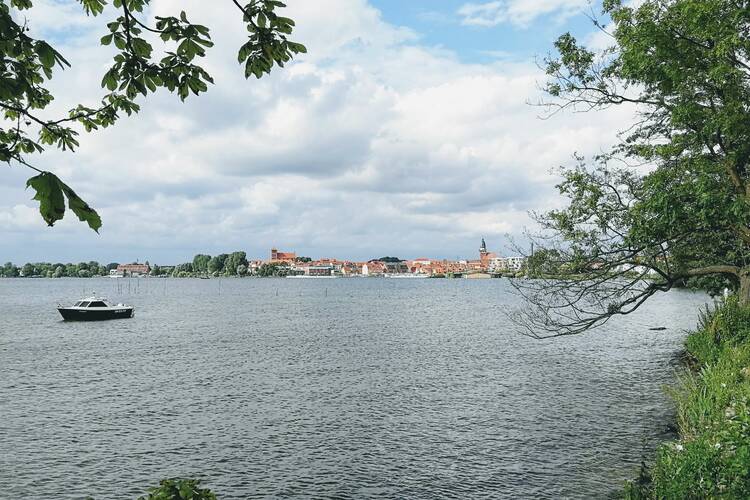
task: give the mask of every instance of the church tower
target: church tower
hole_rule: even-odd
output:
[[[480,261],[481,266],[484,270],[488,269],[490,263],[490,259],[493,255],[488,252],[485,240],[482,237],[481,244],[479,251]]]

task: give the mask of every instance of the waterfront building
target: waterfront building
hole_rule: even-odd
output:
[[[381,276],[385,274],[385,264],[380,261],[370,261],[362,265],[362,276]]]
[[[507,268],[511,271],[517,272],[521,270],[525,267],[526,257],[506,257]]]
[[[409,273],[409,268],[406,262],[403,261],[399,262],[387,262],[383,263],[384,265],[384,274],[405,274]]]
[[[320,267],[331,267],[334,273],[340,274],[343,267],[345,263],[336,259],[324,258],[312,262],[310,265]]]
[[[292,267],[288,267],[286,276],[303,276],[308,275],[308,266],[301,267],[297,266],[290,266]]]
[[[329,265],[315,265],[313,266],[308,266],[305,274],[308,276],[319,277],[326,277],[334,275],[334,267]]]
[[[131,276],[133,277],[148,276],[151,270],[149,264],[144,264],[135,263],[131,264],[120,264],[115,270],[122,276]]]
[[[445,260],[443,263],[444,274],[462,274],[468,272],[470,268],[468,261],[449,261]]]
[[[503,258],[497,257],[492,259],[491,258],[488,270],[491,273],[499,273],[507,270],[505,267],[505,263]]]
[[[444,275],[446,272],[446,268],[445,261],[441,262],[433,261],[430,265],[426,270],[427,274],[434,275]]]
[[[526,259],[525,257],[495,257],[490,260],[488,270],[490,273],[509,272],[518,272],[524,268]]]
[[[444,274],[446,266],[444,261],[442,262],[433,260],[428,263],[424,263],[423,261],[412,262],[412,263],[409,267],[409,272],[419,275],[428,275],[426,276],[439,275]]]
[[[424,275],[429,275],[433,274],[433,265],[436,261],[425,257],[421,257],[416,259],[406,262],[408,268],[408,272],[413,274]]]
[[[469,271],[476,271],[481,272],[486,271],[489,267],[489,260],[482,261],[481,259],[479,260],[473,260],[465,262],[466,269]],[[494,255],[493,253],[488,255]]]
[[[344,276],[353,276],[362,275],[362,269],[363,263],[349,262],[348,261],[343,263],[340,273]]]

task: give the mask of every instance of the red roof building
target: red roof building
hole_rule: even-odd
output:
[[[150,272],[150,266],[146,264],[140,264],[136,263],[132,264],[124,264],[118,265],[116,272],[124,276],[140,276],[142,275],[147,276]]]
[[[380,261],[372,261],[365,263],[362,267],[362,276],[377,276],[382,275],[386,273],[386,267],[384,263]]]
[[[292,252],[280,252],[275,248],[271,248],[270,262],[279,262],[294,263],[297,257],[296,253]]]

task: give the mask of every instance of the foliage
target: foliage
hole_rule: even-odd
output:
[[[699,366],[709,365],[717,362],[724,347],[737,347],[746,344],[750,344],[750,307],[741,307],[736,297],[729,297],[721,307],[717,307],[712,310],[708,308],[701,312],[698,330],[690,335],[686,342],[687,350]]]
[[[695,370],[684,374],[672,393],[676,403],[680,440],[660,446],[653,466],[645,470],[640,481],[627,485],[625,498],[750,498],[750,322],[750,307],[740,305],[737,298],[731,298],[715,309],[704,313],[698,330],[689,336],[686,344],[689,354],[695,362]]]
[[[226,254],[221,254],[211,258],[208,264],[208,271],[213,274],[221,274],[224,270],[225,264],[230,255]]]
[[[289,269],[286,263],[263,263],[258,270],[258,276],[263,277],[284,277],[288,275]]]
[[[108,269],[95,261],[83,262],[77,264],[67,263],[69,264],[43,262],[39,263],[25,263],[20,269],[16,266],[9,262],[0,267],[0,277],[10,278],[22,276],[25,277],[37,277],[54,278],[71,277],[82,278],[108,275]]]
[[[562,272],[561,263],[562,257],[557,249],[539,249],[526,259],[525,264],[528,276],[530,277],[557,276]]]
[[[19,276],[20,271],[17,266],[14,265],[10,262],[6,262],[0,270],[0,276],[10,278]]]
[[[172,269],[172,277],[185,277],[189,275],[194,272],[192,263],[183,263],[185,264],[180,264],[176,266]]]
[[[159,486],[150,488],[148,496],[140,496],[138,500],[216,500],[216,495],[209,490],[200,487],[200,480],[175,478],[176,479],[166,479],[161,481]]]
[[[248,263],[245,251],[237,251],[229,255],[225,261],[224,266],[224,275],[235,275],[239,274],[237,271],[240,266],[246,267]]]
[[[35,271],[35,267],[28,263],[22,267],[21,274],[24,276],[30,276],[34,275]]]
[[[202,273],[208,273],[208,264],[211,259],[210,255],[201,254],[197,254],[193,259],[193,268],[195,272]]]
[[[68,60],[47,41],[31,37],[23,15],[18,12],[33,8],[33,0],[0,0],[0,106],[6,127],[0,127],[0,162],[23,164],[39,173],[26,183],[34,190],[43,219],[51,226],[63,217],[67,207],[97,232],[102,224],[100,216],[55,174],[34,168],[29,157],[51,147],[73,152],[79,145],[77,138],[81,129],[89,132],[112,126],[124,115],[129,116],[140,111],[139,99],[162,89],[177,94],[181,100],[206,92],[214,78],[198,63],[213,45],[208,27],[191,22],[184,10],[175,16],[156,16],[154,25],[150,26],[142,19],[151,0],[80,0],[81,7],[88,15],[97,16],[114,12],[99,43],[116,49],[113,61],[101,80],[104,95],[96,106],[80,104],[53,120],[47,110],[55,98],[46,86],[53,77],[55,70],[70,67]],[[245,76],[259,78],[271,71],[274,65],[283,66],[296,54],[306,52],[305,46],[288,39],[295,21],[279,15],[277,10],[286,6],[278,0],[249,0],[243,5],[237,0],[232,0],[240,12],[248,33],[248,40],[239,48],[238,61],[244,68]],[[155,51],[156,40],[165,44],[162,53]]]
[[[399,263],[403,261],[403,260],[397,257],[386,256],[381,258],[377,259],[377,261],[389,263]]]
[[[613,150],[588,161],[580,156],[575,166],[563,170],[559,191],[569,201],[565,208],[536,216],[543,233],[534,237],[544,248],[556,248],[570,279],[517,281],[517,288],[531,305],[515,317],[533,336],[552,336],[579,333],[608,321],[613,316],[631,313],[656,293],[679,286],[693,278],[710,277],[703,281],[716,293],[726,286],[739,294],[743,302],[750,302],[750,109],[746,104],[750,98],[750,33],[745,29],[750,15],[745,5],[729,0],[646,0],[637,4],[612,0],[604,2],[604,14],[612,18],[612,26],[601,28],[612,35],[612,46],[598,53],[583,47],[571,34],[562,35],[555,44],[560,56],[545,61],[550,80],[546,89],[552,100],[545,105],[552,114],[568,109],[584,111],[627,105],[638,115],[634,123],[621,134],[621,141]]]

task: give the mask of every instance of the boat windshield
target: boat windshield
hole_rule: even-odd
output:
[[[74,304],[74,307],[79,307],[81,306],[83,302],[81,301],[79,301]]]
[[[105,303],[101,301],[92,301],[89,305],[88,307],[96,308],[100,308],[107,307]]]
[[[83,301],[79,303],[79,307],[83,307],[84,308],[89,306],[90,302],[84,301]]]

